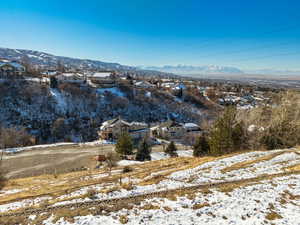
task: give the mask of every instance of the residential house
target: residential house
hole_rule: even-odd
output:
[[[194,123],[186,123],[183,125],[187,133],[188,132],[201,132],[201,128],[196,124]]]
[[[14,78],[20,76],[22,76],[25,72],[25,67],[19,63],[12,61],[11,61],[4,60],[0,61],[0,78]]]
[[[117,140],[118,137],[123,133],[127,132],[134,139],[141,139],[149,136],[149,129],[147,124],[144,123],[134,122],[129,123],[119,117],[114,119],[104,122],[100,128],[100,130],[99,135],[101,139],[108,140]]]
[[[154,134],[155,132],[157,136],[164,138],[170,139],[174,139],[181,138],[186,132],[184,126],[183,128],[183,124],[175,122],[175,121],[170,120],[166,122],[159,125],[154,131]]]
[[[116,81],[117,77],[113,74],[115,73],[111,71],[104,71],[102,72],[96,72],[88,75],[87,78],[93,83],[97,84],[102,88],[110,88],[118,86]]]
[[[180,139],[186,135],[187,134],[192,134],[190,133],[196,134],[200,134],[201,130],[199,126],[197,124],[191,123],[178,123],[174,121],[170,120],[166,122],[159,125],[151,129],[153,135],[156,136],[168,139]]]
[[[137,88],[153,88],[156,86],[152,84],[147,81],[142,81],[144,80],[140,81],[139,81],[134,84]]]
[[[43,73],[41,73],[47,77],[56,76],[58,73],[59,72],[55,69],[49,69],[45,71]]]
[[[84,80],[84,75],[80,73],[73,72],[69,72],[67,73],[63,73],[59,75],[56,76],[57,80],[63,83],[63,82],[74,83],[80,83],[84,82],[85,78]]]

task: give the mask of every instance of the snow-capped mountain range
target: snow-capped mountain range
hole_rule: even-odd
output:
[[[158,75],[163,76],[167,74],[170,75],[170,73],[177,75],[208,75],[212,74],[221,75],[241,75],[245,74],[282,75],[300,75],[300,71],[290,70],[263,69],[259,70],[250,70],[244,71],[236,67],[212,65],[195,66],[189,65],[182,65],[180,64],[176,66],[167,65],[165,66],[138,66],[138,67],[123,65],[116,63],[103,62],[98,60],[82,59],[69,57],[59,56],[39,51],[19,49],[1,48],[0,46],[0,59],[6,59],[16,61],[21,61],[26,58],[31,64],[36,65],[42,68],[48,69],[52,67],[55,68],[59,62],[70,68],[74,68],[90,70],[106,70],[129,71],[133,71],[138,72],[145,75]]]
[[[238,68],[225,66],[209,65],[199,66],[183,65],[171,66],[168,65],[160,67],[152,66],[146,67],[148,66],[142,66],[138,68],[150,70],[154,70],[171,73],[186,75],[201,74],[243,74],[244,72]]]

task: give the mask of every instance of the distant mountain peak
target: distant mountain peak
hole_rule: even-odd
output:
[[[143,67],[139,67],[139,68],[151,70],[157,70],[159,71],[171,73],[184,75],[201,74],[243,74],[244,72],[238,68],[226,66],[211,65],[197,66],[179,64],[176,66],[167,65],[159,67],[153,66]]]

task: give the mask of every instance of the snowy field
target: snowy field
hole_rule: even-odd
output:
[[[95,183],[55,197],[48,195],[8,203],[0,205],[0,212],[5,212],[30,206],[36,206],[44,201],[53,202],[52,205],[64,205],[72,203],[84,202],[140,195],[153,192],[168,190],[173,194],[175,189],[198,185],[213,184],[219,184],[219,187],[210,187],[208,192],[196,191],[191,195],[178,195],[171,199],[167,198],[160,198],[146,199],[132,208],[113,211],[104,215],[94,215],[78,216],[74,218],[74,223],[64,219],[54,220],[55,215],[50,216],[42,222],[47,225],[54,224],[66,225],[71,224],[128,224],[239,224],[300,224],[300,176],[297,172],[300,164],[300,153],[298,149],[284,149],[286,150],[263,151],[256,151],[216,158],[206,158],[193,160],[192,151],[180,151],[178,161],[172,161],[168,166],[155,170],[159,165],[163,166],[168,157],[163,153],[151,153],[154,161],[144,164],[139,162],[120,161],[121,166],[129,165],[135,168],[135,172],[122,179],[123,184],[131,184],[132,188],[116,187],[116,183],[101,180],[122,174],[122,168],[113,169],[110,174],[106,172],[80,177],[80,182],[98,179],[100,183]],[[14,188],[0,191],[0,198],[20,193],[25,190]],[[224,182],[231,182],[238,181],[242,183],[228,189]],[[87,194],[92,188],[95,192],[92,200]],[[249,178],[258,179],[254,182],[244,180]],[[295,171],[293,174],[283,174],[281,173]],[[147,169],[153,164],[153,169]],[[60,180],[62,184],[68,181]],[[36,217],[32,215],[32,222]],[[144,165],[146,169],[142,170]],[[156,181],[148,183],[148,181]]]
[[[197,193],[193,199],[183,196],[173,200],[162,198],[157,198],[143,201],[141,205],[130,210],[126,209],[113,213],[108,216],[86,216],[76,217],[74,223],[65,222],[63,218],[52,224],[52,216],[43,223],[49,225],[60,224],[58,225],[76,224],[85,225],[104,224],[108,225],[121,224],[121,218],[126,218],[127,224],[131,225],[142,224],[157,224],[172,225],[179,224],[183,225],[200,224],[207,224],[211,225],[222,224],[244,225],[265,224],[277,224],[296,225],[300,224],[299,215],[300,217],[300,199],[290,199],[294,196],[300,196],[300,175],[292,176],[274,179],[273,178],[272,183],[266,181],[259,184],[238,188],[229,193],[226,193],[215,190],[208,194]],[[150,205],[156,209],[144,209]]]

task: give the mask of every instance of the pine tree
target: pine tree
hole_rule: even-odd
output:
[[[239,150],[243,148],[246,144],[245,142],[247,141],[245,132],[243,131],[245,130],[244,128],[245,126],[243,122],[239,122],[233,127],[232,134],[232,138],[235,150]]]
[[[234,149],[233,133],[233,129],[235,124],[236,111],[236,107],[230,106],[225,109],[224,115],[219,118],[216,121],[210,132],[209,147],[210,145],[210,154],[213,155],[219,155],[229,153],[233,151]]]
[[[58,86],[58,82],[56,78],[54,77],[50,77],[50,87],[53,88],[57,88]]]
[[[122,134],[121,133],[120,138],[119,136],[115,149],[116,147],[116,152],[122,155],[131,155],[133,152],[133,144],[132,139],[128,133],[126,132]]]
[[[140,144],[138,150],[136,157],[136,160],[141,161],[149,160],[150,162],[151,158],[151,154],[150,156],[151,150],[151,149],[146,140],[144,139],[143,139]]]
[[[177,149],[174,142],[172,140],[165,150],[165,153],[172,157],[177,157],[178,155],[177,153]]]
[[[201,156],[209,153],[209,144],[205,135],[201,135],[197,140],[194,146],[193,147],[193,156],[195,157],[199,157]]]

